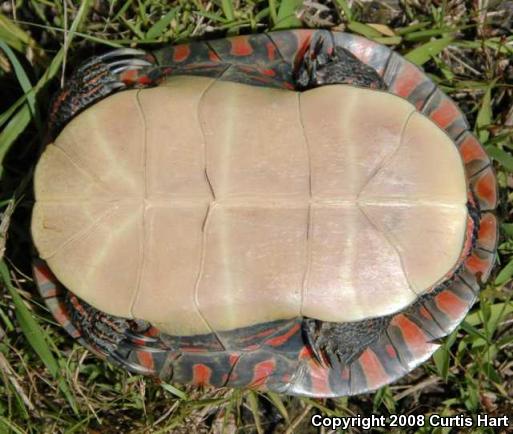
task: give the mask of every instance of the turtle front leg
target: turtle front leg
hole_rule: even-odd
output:
[[[326,50],[322,39],[318,39],[316,43],[312,45],[307,49],[296,70],[295,77],[296,85],[299,90],[304,90],[324,85],[335,84],[347,84],[374,89],[387,89],[383,80],[375,70],[361,61],[350,52],[341,47],[337,46],[330,52]]]
[[[129,48],[121,48],[93,58],[79,67],[69,79],[61,90],[55,97],[50,107],[49,124],[49,140],[53,139],[72,118],[87,107],[113,93],[128,88],[148,87],[156,84],[161,75],[160,71],[151,55],[142,50]]]

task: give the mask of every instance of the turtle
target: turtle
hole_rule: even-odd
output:
[[[327,30],[295,29],[171,45],[152,52],[126,47],[94,57],[77,68],[50,106],[48,139],[36,165],[34,180],[35,199],[31,232],[37,252],[33,264],[36,284],[50,311],[68,333],[97,355],[132,372],[186,384],[265,390],[291,395],[330,397],[366,393],[395,381],[426,361],[463,319],[492,271],[497,244],[497,189],[493,166],[460,109],[422,70],[388,47],[352,34]]]

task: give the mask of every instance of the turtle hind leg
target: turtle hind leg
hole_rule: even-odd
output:
[[[150,324],[144,321],[126,319],[109,315],[96,309],[66,290],[63,295],[63,301],[70,321],[79,332],[82,341],[97,354],[116,364],[124,367],[134,373],[155,376],[160,374],[170,350],[156,337],[152,337],[150,333],[152,328]]]
[[[303,333],[307,342],[318,362],[322,365],[330,367],[340,365],[344,366],[349,365],[370,345],[377,341],[382,333],[388,326],[391,317],[380,317],[360,321],[341,323],[323,321],[307,318],[303,320]]]
[[[79,67],[67,81],[65,85],[55,96],[50,106],[49,125],[49,141],[53,139],[68,122],[77,114],[92,104],[117,91],[132,87],[145,87],[150,86],[156,82],[160,76],[160,70],[155,66],[152,57],[142,50],[127,48],[121,48],[93,58]]]
[[[304,90],[324,85],[335,84],[348,84],[375,89],[386,89],[386,85],[380,75],[371,67],[362,62],[349,51],[336,45],[330,53],[325,49],[323,40],[319,39],[307,49],[296,70],[295,75],[296,87],[300,90]]]

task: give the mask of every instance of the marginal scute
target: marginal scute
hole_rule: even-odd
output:
[[[33,234],[37,248],[63,284],[93,306],[112,315],[144,319],[172,335],[216,333],[271,321],[295,318],[301,314],[326,321],[353,321],[390,314],[405,308],[456,267],[461,252],[467,216],[465,172],[457,149],[449,137],[402,99],[386,93],[340,85],[326,86],[301,93],[189,76],[170,78],[158,88],[122,92],[102,101],[76,116],[44,153],[36,171]],[[486,180],[476,179],[474,185],[484,201],[493,202]]]

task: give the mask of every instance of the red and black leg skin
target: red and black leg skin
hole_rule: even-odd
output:
[[[63,89],[57,93],[51,104],[49,119],[49,136],[47,141],[51,141],[72,118],[86,108],[117,91],[132,87],[145,87],[157,84],[161,72],[154,65],[154,60],[151,55],[141,50],[122,48],[97,57],[81,65],[67,81]]]

